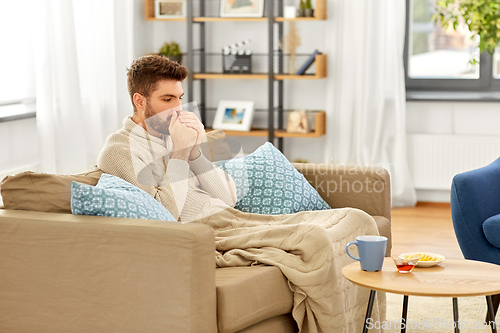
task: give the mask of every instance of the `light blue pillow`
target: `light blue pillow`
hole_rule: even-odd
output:
[[[71,187],[71,209],[73,214],[84,215],[103,216],[129,218],[151,219],[169,221],[177,221],[169,211],[149,194],[128,182],[118,177],[108,174],[102,174],[98,183],[95,187],[93,186],[73,181]]]
[[[280,214],[289,214],[302,211],[323,210],[330,209],[329,205],[323,200],[319,194],[275,146],[268,142],[247,156],[230,160],[215,162],[217,166],[226,171],[234,180],[237,191],[237,201],[235,208],[244,212],[275,215]]]

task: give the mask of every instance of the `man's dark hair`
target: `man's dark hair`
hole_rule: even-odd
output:
[[[176,62],[172,61],[166,57],[158,55],[145,55],[133,61],[129,69],[127,69],[127,82],[129,94],[134,108],[134,114],[137,110],[133,100],[134,93],[138,93],[147,98],[149,98],[150,94],[157,88],[157,81],[170,80],[182,81],[187,77],[189,72],[187,67],[181,65]]]

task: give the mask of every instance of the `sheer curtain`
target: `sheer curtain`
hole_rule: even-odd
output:
[[[105,141],[106,137],[120,126],[121,120],[118,110],[118,96],[123,96],[117,89],[127,89],[120,85],[119,79],[125,81],[125,67],[117,67],[125,63],[130,64],[133,58],[133,0],[38,0],[33,3],[35,10],[35,52],[37,113],[37,127],[39,139],[41,159],[41,171],[55,173],[71,173],[80,172],[95,164],[98,153]],[[117,68],[122,71],[118,75]]]
[[[349,0],[334,0],[329,3],[329,15],[327,41],[327,53],[329,57],[329,70],[327,106],[328,120],[327,142],[325,154],[328,161],[347,164],[352,163],[382,166],[389,170],[391,176],[392,198],[393,206],[415,205],[416,195],[407,163],[405,117],[406,108],[403,57],[405,25],[405,1],[397,0]]]

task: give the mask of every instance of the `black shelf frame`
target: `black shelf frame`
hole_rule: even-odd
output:
[[[275,45],[274,35],[275,23],[277,26],[279,45],[283,45],[284,22],[275,22],[275,10],[278,17],[283,15],[283,0],[267,0],[265,8],[267,10],[268,40],[268,79],[268,135],[267,140],[275,145],[275,138],[274,134],[275,124],[274,110],[278,109],[278,129],[283,129],[284,81],[275,79],[274,67]],[[194,21],[194,6],[193,1],[187,1],[187,33],[188,45],[187,66],[190,70],[188,78],[187,88],[188,92],[187,94],[188,102],[194,102],[194,70],[194,51],[200,51],[200,72],[205,74],[206,68],[206,22],[202,22]],[[206,88],[207,84],[206,79],[198,79],[200,83],[200,101],[198,105],[202,122],[206,123],[206,113],[207,109],[206,100]],[[193,42],[194,24],[198,24],[200,36],[199,41],[199,47],[195,49]],[[280,74],[284,72],[283,50],[280,47],[277,51],[278,56],[281,61],[278,61],[278,70]],[[200,17],[204,17],[206,12],[205,0],[200,0],[198,9]],[[284,142],[283,138],[278,138],[278,149],[283,152],[283,148]],[[277,93],[278,99],[278,105],[275,107],[274,103],[275,93]],[[277,81],[277,89],[274,87]]]

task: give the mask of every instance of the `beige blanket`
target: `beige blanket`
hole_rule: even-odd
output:
[[[231,208],[203,219],[201,222],[210,225],[215,230],[216,242],[216,263],[218,267],[241,266],[259,263],[279,267],[289,281],[289,285],[294,294],[293,316],[297,323],[300,331],[304,333],[361,332],[363,324],[369,296],[369,290],[363,287],[356,286],[343,277],[341,271],[345,265],[354,261],[345,254],[345,245],[360,235],[374,235],[378,234],[375,222],[369,215],[360,210],[349,208],[271,216],[245,213]],[[382,320],[385,316],[385,293],[377,293],[378,299],[374,305],[372,316],[373,320]]]

